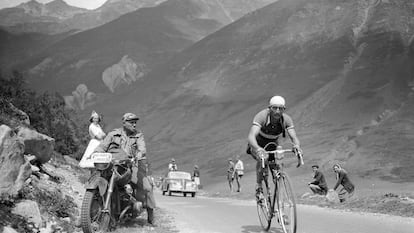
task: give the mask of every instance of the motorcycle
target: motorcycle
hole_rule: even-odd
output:
[[[132,173],[132,167],[136,166],[134,159],[114,159],[111,153],[95,153],[90,157],[93,161],[95,170],[85,185],[86,190],[81,207],[81,226],[84,233],[105,232],[114,230],[118,224],[122,223],[128,219],[136,218],[143,211],[142,204],[135,199],[135,189],[132,188],[133,183],[131,183]]]

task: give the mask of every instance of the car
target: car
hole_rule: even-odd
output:
[[[193,182],[190,172],[178,171],[172,171],[168,172],[167,177],[163,180],[162,187],[162,193],[164,196],[167,192],[170,197],[172,193],[182,193],[185,198],[189,193],[193,197],[195,197],[197,190],[197,185],[194,180]]]

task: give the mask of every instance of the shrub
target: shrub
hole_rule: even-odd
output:
[[[66,109],[63,97],[57,93],[50,93],[46,92],[40,95],[25,87],[26,85],[22,75],[15,71],[12,77],[6,78],[0,75],[0,112],[4,113],[11,118],[13,117],[7,103],[8,101],[18,108],[28,114],[30,118],[31,126],[39,132],[50,136],[55,139],[55,150],[62,154],[78,154],[84,150],[88,137],[85,127],[86,123],[80,124],[75,112]],[[0,117],[0,123],[9,123],[3,114]]]

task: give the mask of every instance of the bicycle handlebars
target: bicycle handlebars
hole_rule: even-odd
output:
[[[295,148],[287,149],[282,149],[282,147],[281,146],[277,146],[276,150],[269,151],[265,150],[265,149],[261,151],[262,153],[259,152],[259,156],[261,160],[262,164],[262,168],[266,167],[265,166],[265,164],[264,153],[269,154],[275,154],[275,158],[279,160],[283,159],[284,157],[284,153],[292,153],[296,155],[298,159],[298,163],[296,167],[299,167],[304,164],[302,152]],[[266,148],[269,144],[264,147]]]

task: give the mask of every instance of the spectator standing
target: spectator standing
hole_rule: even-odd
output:
[[[197,188],[200,188],[200,173],[198,165],[194,165],[193,176],[193,178],[197,186]]]
[[[240,155],[237,155],[236,160],[237,160],[235,166],[234,172],[234,176],[236,180],[238,188],[237,187],[237,192],[240,192],[241,190],[241,186],[240,181],[242,177],[244,174],[244,165],[241,159],[240,160]]]
[[[79,166],[83,168],[92,168],[95,166],[94,165],[90,159],[91,154],[92,154],[98,145],[99,145],[106,135],[102,129],[100,123],[102,120],[102,118],[97,112],[93,111],[89,119],[90,123],[89,128],[89,134],[91,138],[87,147],[80,161]]]
[[[354,185],[350,180],[347,171],[340,166],[339,164],[334,164],[333,169],[336,174],[336,179],[337,181],[333,189],[335,191],[337,191],[338,195],[339,199],[341,203],[352,196],[353,196],[355,190],[355,186]],[[338,192],[337,190],[339,188]]]
[[[234,174],[234,167],[235,165],[231,158],[230,159],[229,157],[228,162],[227,177],[229,185],[230,191],[231,192],[233,192],[233,188]]]
[[[168,170],[171,171],[177,171],[178,169],[178,167],[174,158],[173,157],[170,161],[169,165],[168,166]]]
[[[319,166],[317,165],[312,165],[313,173],[314,173],[312,182],[308,183],[309,188],[311,189],[314,194],[322,195],[326,195],[328,190],[328,188],[324,175],[320,170],[319,172]]]

